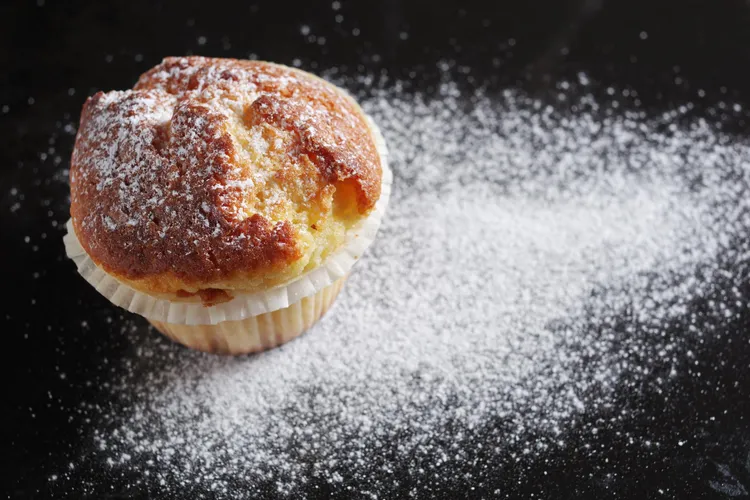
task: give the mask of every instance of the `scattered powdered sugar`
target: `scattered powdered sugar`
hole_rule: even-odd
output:
[[[447,84],[433,97],[406,92],[389,83],[360,95],[364,108],[382,128],[389,145],[395,182],[388,213],[375,244],[357,267],[332,311],[306,335],[281,348],[253,357],[227,358],[193,352],[172,344],[152,331],[133,335],[133,349],[113,369],[103,392],[111,404],[89,408],[97,422],[90,458],[175,494],[238,497],[258,490],[296,497],[313,480],[355,497],[389,498],[407,481],[414,489],[449,481],[467,463],[511,464],[523,455],[566,446],[566,435],[581,414],[607,408],[621,384],[629,384],[664,360],[670,369],[656,383],[668,384],[682,364],[671,356],[682,339],[666,332],[667,324],[686,313],[689,302],[705,292],[718,254],[747,261],[747,250],[732,243],[750,228],[747,195],[749,146],[729,139],[701,121],[664,133],[662,123],[637,112],[605,113],[591,96],[578,99],[575,113],[556,110],[513,90],[493,96]],[[744,305],[729,297],[719,307],[727,314]],[[638,352],[653,365],[631,366],[632,352]],[[612,325],[623,314],[629,322],[623,333]]]

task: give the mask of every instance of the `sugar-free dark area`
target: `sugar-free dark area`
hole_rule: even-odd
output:
[[[6,287],[0,319],[5,340],[0,489],[9,498],[119,498],[356,497],[729,498],[750,493],[750,382],[750,308],[747,108],[750,8],[746,3],[594,1],[546,2],[308,2],[212,3],[211,7],[194,2],[48,2],[9,3],[0,7],[0,58],[6,69],[0,76],[0,232]],[[160,338],[142,319],[114,309],[80,278],[64,256],[62,241],[68,206],[67,170],[81,104],[95,90],[124,89],[164,56],[189,54],[273,60],[316,72],[353,91],[382,128],[391,148],[396,185],[383,232],[333,310],[310,334],[268,355],[232,360],[193,353]]]

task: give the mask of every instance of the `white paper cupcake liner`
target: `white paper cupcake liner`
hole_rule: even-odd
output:
[[[113,277],[96,265],[81,246],[70,220],[66,223],[67,233],[64,238],[67,256],[74,261],[81,276],[113,304],[157,322],[188,325],[213,325],[226,321],[236,321],[286,308],[304,298],[314,294],[345,276],[374,240],[389,202],[393,178],[388,163],[388,151],[383,137],[378,128],[371,119],[367,118],[374,135],[382,167],[382,183],[380,197],[370,215],[348,231],[345,244],[340,250],[329,256],[322,265],[287,283],[265,291],[236,295],[231,301],[207,307],[200,303],[179,302],[158,298],[136,290]]]
[[[278,346],[296,338],[314,325],[330,309],[347,278],[342,278],[317,293],[303,298],[299,301],[285,308],[236,321],[225,321],[215,325],[191,325],[167,323],[150,320],[154,327],[169,338],[188,347],[206,352],[230,355],[240,355],[258,352]]]

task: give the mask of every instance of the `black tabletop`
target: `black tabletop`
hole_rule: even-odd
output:
[[[9,498],[187,498],[175,484],[164,488],[134,467],[130,473],[113,476],[106,465],[89,461],[64,481],[54,480],[89,450],[92,423],[82,405],[97,405],[95,381],[135,343],[124,329],[148,330],[147,322],[117,311],[78,276],[64,254],[62,241],[69,203],[67,175],[80,109],[86,97],[99,90],[130,88],[139,74],[169,55],[203,55],[270,60],[317,72],[386,74],[428,93],[451,71],[458,84],[498,91],[516,88],[542,99],[554,94],[557,82],[585,73],[590,93],[606,98],[609,88],[630,89],[620,109],[638,109],[653,117],[691,103],[681,120],[705,119],[742,143],[750,132],[745,109],[750,103],[750,7],[746,1],[699,1],[589,0],[512,2],[342,1],[261,2],[131,1],[102,2],[31,0],[0,5],[0,82],[0,232],[3,286],[0,316],[4,380],[0,432],[0,490]],[[379,497],[705,498],[748,497],[750,490],[750,343],[748,339],[750,288],[747,260],[728,259],[723,273],[709,277],[711,284],[665,334],[679,337],[693,325],[707,334],[687,337],[672,355],[683,367],[669,384],[651,383],[664,374],[657,370],[615,388],[611,405],[586,409],[562,434],[567,445],[520,459],[514,454],[489,455],[474,447],[463,451],[475,457],[447,470],[441,483],[388,483],[379,475],[346,477],[336,485],[312,476],[294,495],[316,497],[360,497],[364,482]],[[712,305],[731,292],[744,307],[731,317],[718,318],[711,314]],[[231,497],[273,497],[278,493],[271,485],[256,484],[254,489],[238,488]],[[636,320],[625,314],[610,326],[616,336]],[[389,463],[398,473],[421,464]],[[491,429],[478,434],[477,441],[492,440]],[[725,107],[728,102],[739,104],[734,112]],[[731,245],[746,246],[748,237]],[[209,489],[205,497],[222,497]]]

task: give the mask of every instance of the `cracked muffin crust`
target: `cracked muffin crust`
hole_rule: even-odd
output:
[[[344,243],[346,231],[371,212],[380,194],[382,170],[372,131],[360,107],[340,89],[308,73],[271,63],[197,57],[169,58],[142,75],[132,90],[97,93],[84,106],[71,164],[71,213],[75,232],[87,254],[105,271],[139,291],[176,300],[200,300],[208,304],[230,299],[233,293],[256,291],[284,283],[317,266]]]

